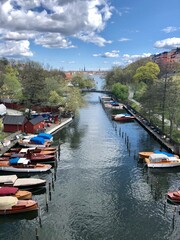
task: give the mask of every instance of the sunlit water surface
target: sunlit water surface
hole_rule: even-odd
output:
[[[0,239],[6,240],[29,240],[36,239],[36,234],[40,239],[47,240],[143,240],[180,239],[179,220],[179,215],[175,213],[175,220],[173,223],[173,215],[176,207],[172,205],[164,205],[165,201],[165,196],[168,190],[178,188],[180,175],[179,170],[161,171],[149,171],[137,157],[139,151],[149,151],[160,148],[159,144],[135,121],[130,123],[114,123],[102,107],[99,101],[100,93],[91,93],[84,96],[88,103],[81,109],[79,114],[70,125],[57,133],[54,137],[56,145],[61,139],[61,154],[56,173],[39,175],[50,183],[52,175],[55,178],[54,187],[51,198],[48,202],[48,213],[46,207],[46,194],[34,195],[34,199],[38,200],[41,209],[40,216],[42,226],[40,226],[38,217],[32,214],[7,217],[0,217]],[[96,76],[97,86],[100,89],[103,80]],[[130,148],[128,150],[124,136],[128,136]]]

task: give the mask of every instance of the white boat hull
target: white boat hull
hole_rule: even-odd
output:
[[[50,170],[51,166],[49,166],[46,168],[36,168],[38,169],[34,168],[17,168],[9,166],[10,167],[0,167],[0,171],[12,172],[21,173],[36,173],[45,172],[49,170]]]
[[[147,166],[151,168],[167,168],[176,167],[180,167],[180,163],[148,163]]]

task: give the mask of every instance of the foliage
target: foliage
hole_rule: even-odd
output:
[[[1,95],[6,97],[7,98],[20,98],[22,95],[22,89],[21,84],[18,78],[18,72],[14,67],[13,69],[10,65],[6,65],[4,68],[4,74],[2,74],[3,83],[1,89]]]
[[[95,86],[95,85],[94,81],[90,78],[89,78],[83,74],[75,74],[72,78],[71,84],[72,83],[75,87],[79,87],[81,89],[87,88],[91,88]]]
[[[66,110],[74,112],[77,111],[80,106],[84,106],[83,105],[84,102],[82,97],[81,94],[80,90],[78,88],[72,87],[74,88],[70,88],[68,95],[66,100],[65,107]]]
[[[135,75],[133,77],[134,80],[138,82],[144,81],[143,82],[148,85],[153,84],[156,79],[157,81],[158,75],[160,72],[159,66],[155,63],[151,62],[147,62],[145,66],[140,66],[142,67],[137,68]]]
[[[116,97],[122,101],[126,101],[128,98],[128,87],[124,85],[123,85],[120,83],[116,83],[112,85],[112,92]]]

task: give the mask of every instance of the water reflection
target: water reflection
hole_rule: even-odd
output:
[[[139,151],[151,151],[154,149],[159,149],[159,145],[136,121],[126,124],[113,123],[102,107],[99,101],[100,94],[93,93],[85,95],[88,105],[81,109],[80,114],[71,124],[54,136],[55,142],[62,140],[60,160],[57,167],[56,174],[55,188],[52,192],[52,199],[49,203],[49,211],[45,211],[45,197],[37,194],[36,198],[40,204],[42,209],[42,227],[40,230],[40,239],[57,240],[57,239],[68,240],[128,240],[126,239],[139,240],[143,239],[150,240],[179,240],[180,232],[177,219],[174,229],[172,227],[172,219],[174,207],[167,205],[166,210],[166,216],[164,213],[164,199],[165,195],[169,189],[177,187],[180,175],[179,171],[167,172],[153,172],[144,167],[143,163],[138,161],[137,157]],[[18,239],[25,239],[29,240],[35,237],[33,230],[37,224],[36,220],[26,222],[23,220],[18,222],[9,231],[9,225],[6,221],[0,224],[0,228],[5,230],[0,232],[0,238],[7,240],[14,239],[13,230]],[[122,136],[122,132],[129,137],[130,147],[130,152],[127,148],[125,140]],[[51,181],[51,174],[44,176],[49,181]]]

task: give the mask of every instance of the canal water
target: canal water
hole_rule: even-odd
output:
[[[84,96],[87,103],[80,111],[79,115],[75,117],[73,122],[54,136],[55,144],[61,141],[61,151],[57,169],[50,174],[38,175],[42,178],[46,178],[49,183],[54,179],[54,190],[52,187],[51,198],[45,194],[35,195],[34,197],[39,203],[41,209],[39,217],[32,214],[25,215],[0,217],[0,239],[6,240],[30,240],[34,239],[45,240],[163,240],[167,239],[180,240],[180,217],[177,208],[173,205],[165,204],[165,196],[168,190],[178,189],[180,176],[179,170],[148,170],[138,158],[138,151],[150,151],[156,149],[160,149],[160,146],[136,121],[128,123],[116,123],[111,120],[110,113],[105,111],[99,101],[100,93],[89,93]],[[96,76],[97,88],[101,88],[103,84],[103,80]],[[127,148],[126,140],[128,136],[129,142],[129,148]],[[47,196],[48,198],[48,210],[47,207]]]

